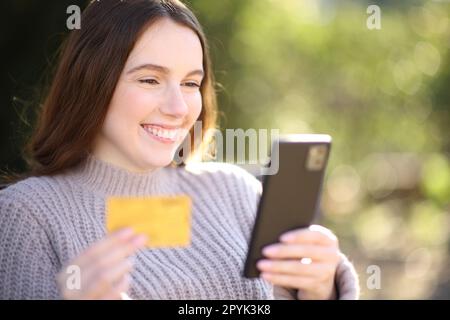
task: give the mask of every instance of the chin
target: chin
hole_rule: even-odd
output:
[[[168,156],[155,157],[155,155],[151,155],[153,156],[146,158],[143,162],[147,168],[155,168],[168,166],[173,160],[173,155],[172,157]]]

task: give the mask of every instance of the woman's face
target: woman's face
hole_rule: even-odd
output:
[[[167,18],[163,18],[150,26],[142,35],[131,52],[118,82],[100,134],[95,141],[93,153],[98,158],[134,172],[141,172],[168,165],[173,159],[176,151],[199,116],[202,106],[200,87],[203,77],[203,56],[201,43],[195,32],[188,28],[178,24]]]

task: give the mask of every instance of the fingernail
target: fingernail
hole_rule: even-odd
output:
[[[271,262],[268,260],[261,260],[257,262],[257,268],[261,269],[266,268],[270,268],[271,266]]]
[[[133,229],[129,228],[125,228],[118,231],[118,237],[122,239],[128,238],[130,236],[134,233]]]
[[[275,246],[268,246],[264,248],[263,249],[263,254],[266,255],[271,255],[276,253],[277,251],[277,247]]]
[[[133,244],[135,244],[137,246],[141,246],[145,244],[146,244],[146,243],[148,239],[146,235],[141,235],[137,236],[137,237],[133,239]]]
[[[286,233],[288,234],[283,234],[280,238],[280,240],[284,242],[288,242],[294,240],[294,236],[295,237],[292,233]]]

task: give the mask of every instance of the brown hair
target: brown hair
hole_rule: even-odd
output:
[[[193,30],[199,37],[203,50],[203,65],[205,76],[200,89],[202,96],[203,107],[199,119],[202,123],[202,137],[197,137],[191,132],[191,146],[197,146],[198,142],[193,139],[201,139],[204,144],[207,130],[215,127],[217,110],[213,76],[206,38],[199,23],[193,13],[178,0],[102,0],[91,2],[83,12],[81,18],[81,29],[72,31],[62,48],[59,64],[37,120],[37,125],[25,149],[26,159],[30,168],[29,175],[53,175],[75,166],[84,161],[88,154],[95,138],[100,131],[117,83],[129,55],[140,36],[147,28],[158,19],[166,17]],[[191,154],[198,152],[196,148]]]

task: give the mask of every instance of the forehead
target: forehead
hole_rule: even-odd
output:
[[[129,57],[127,64],[130,67],[136,64],[143,63],[151,63],[166,66],[170,69],[180,69],[180,71],[191,71],[191,69],[202,69],[203,61],[203,54],[200,40],[195,32],[189,28],[175,22],[168,18],[161,18],[145,30],[138,40]]]

